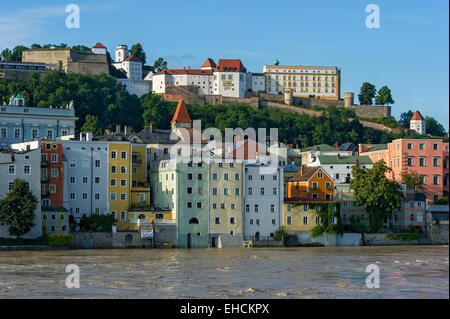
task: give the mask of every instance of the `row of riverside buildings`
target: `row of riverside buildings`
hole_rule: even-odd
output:
[[[349,187],[353,165],[368,169],[381,158],[393,169],[390,178],[398,180],[400,173],[415,170],[424,178],[425,185],[423,193],[409,190],[403,185],[405,200],[401,209],[387,223],[396,228],[424,225],[426,212],[443,196],[448,193],[449,144],[437,139],[397,139],[386,145],[355,145],[347,143],[340,146],[318,145],[301,149],[281,143],[261,144],[249,138],[236,137],[232,146],[220,146],[201,137],[199,145],[190,146],[196,135],[201,136],[192,125],[192,120],[184,102],[180,100],[168,130],[158,129],[150,126],[137,133],[129,134],[119,128],[100,137],[85,132],[75,139],[73,104],[63,108],[40,108],[26,107],[22,96],[11,97],[10,105],[0,111],[0,129],[5,128],[6,135],[1,135],[0,172],[8,181],[0,185],[0,196],[4,195],[11,190],[14,179],[25,178],[40,202],[35,213],[35,227],[24,237],[33,238],[46,233],[53,234],[68,233],[70,215],[77,222],[93,213],[113,215],[116,219],[115,231],[138,232],[152,224],[170,233],[168,237],[176,247],[239,247],[247,240],[272,240],[281,226],[290,234],[296,235],[304,243],[313,241],[310,235],[312,228],[324,222],[322,210],[330,208],[329,223],[341,223],[348,229],[349,218],[355,214],[368,223],[364,207],[358,206]],[[8,225],[0,225],[0,237],[8,237]],[[200,153],[208,149],[208,160]]]

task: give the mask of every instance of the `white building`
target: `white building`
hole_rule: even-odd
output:
[[[368,156],[342,156],[339,154],[335,155],[320,155],[316,156],[314,160],[309,163],[308,162],[308,166],[321,166],[326,172],[333,180],[335,184],[348,184],[353,177],[352,172],[353,166],[357,166],[361,168],[369,169],[373,167],[373,163]]]
[[[248,73],[240,59],[220,59],[217,64],[209,57],[203,64],[200,69],[192,69],[188,68],[180,69],[167,69],[156,73],[152,76],[153,82],[153,92],[158,93],[165,93],[167,85],[173,85],[183,87],[197,87],[197,94],[212,95],[218,95],[245,98],[245,92],[250,91],[256,92],[264,90],[264,76],[260,73]]]
[[[85,215],[88,216],[93,213],[105,214],[109,212],[108,202],[108,176],[109,142],[93,141],[88,132],[87,138],[83,140],[66,140],[62,141],[64,161],[64,193],[63,197],[64,205],[75,218],[77,222]]]
[[[125,58],[129,56],[129,53],[127,45],[119,45],[116,47],[115,54],[114,65],[117,63],[121,63]]]
[[[6,152],[0,152],[0,174],[3,180],[0,184],[0,198],[4,198],[8,192],[12,190],[13,183],[16,178],[25,179],[29,184],[29,188],[35,196],[37,200],[37,204],[34,213],[34,225],[28,233],[23,236],[25,239],[36,238],[42,236],[41,202],[41,152],[40,148],[29,148],[30,150],[23,148],[23,143],[12,146],[16,149]],[[10,236],[7,225],[0,223],[0,237],[7,238],[16,236]],[[38,140],[30,143],[39,144]]]
[[[143,64],[141,60],[133,55],[129,55],[128,49],[126,45],[117,45],[115,52],[115,59],[113,64],[116,69],[125,71],[128,79],[135,80],[143,80]]]
[[[281,169],[277,167],[275,172],[271,174],[266,174],[262,168],[269,165],[266,163],[258,162],[254,164],[245,164],[244,173],[243,212],[244,227],[243,231],[244,235],[244,239],[254,238],[256,240],[269,238],[272,239],[276,231],[281,227],[283,190],[283,174]]]
[[[98,43],[92,48],[92,52],[95,54],[104,54],[106,55],[107,53],[107,49],[103,44],[99,42],[100,43]]]
[[[425,120],[418,110],[416,111],[410,120],[410,130],[414,130],[415,131],[419,134],[424,134],[426,133]]]
[[[285,89],[289,89],[293,92],[293,96],[306,97],[315,96],[321,99],[340,100],[340,82],[341,70],[337,67],[311,66],[291,66],[269,65],[264,65],[263,70],[266,79],[265,87],[266,93],[277,94],[280,92],[284,93]]]

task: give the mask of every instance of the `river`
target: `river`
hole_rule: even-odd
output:
[[[55,251],[0,251],[0,298],[449,298],[449,246],[380,246],[376,247],[338,247],[260,248],[194,249],[190,250],[172,249],[71,250]],[[67,275],[65,271],[68,264],[77,264],[80,270],[80,288],[68,289],[65,285]],[[366,288],[366,267],[370,264],[378,265],[380,272],[380,287],[372,289]]]

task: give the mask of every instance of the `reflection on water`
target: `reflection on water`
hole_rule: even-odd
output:
[[[192,250],[172,249],[150,250],[91,250],[0,252],[0,298],[231,298],[449,298],[449,279],[448,246],[398,246],[394,247],[318,247],[262,249],[198,249]],[[65,287],[66,274],[65,269],[68,264],[77,264],[80,268],[80,289],[69,289]],[[377,264],[380,268],[380,289],[369,289],[365,287],[366,269],[367,264]]]

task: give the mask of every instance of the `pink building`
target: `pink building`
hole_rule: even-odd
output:
[[[367,145],[365,144],[359,145],[360,156],[369,156],[374,163],[380,160],[384,160],[393,171],[387,176],[397,181],[401,182],[401,173],[408,173],[415,171],[422,176],[425,184],[424,189],[429,204],[435,203],[440,198],[449,191],[449,142],[445,143],[439,139],[397,139],[386,145]]]

